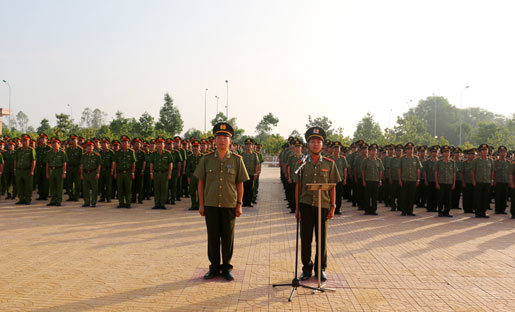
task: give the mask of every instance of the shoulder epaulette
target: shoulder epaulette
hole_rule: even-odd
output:
[[[233,153],[233,155],[239,157],[239,158],[243,158],[242,155],[236,154],[238,153]]]
[[[97,156],[99,156],[101,155],[97,152],[95,152],[93,153]]]
[[[204,156],[208,156],[209,155],[214,154],[214,151],[210,151],[212,152],[208,152],[204,154]]]
[[[323,159],[326,160],[333,162],[334,162],[334,160],[328,157],[324,156],[323,155]]]

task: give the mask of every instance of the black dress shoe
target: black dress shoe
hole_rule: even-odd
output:
[[[322,270],[321,273],[320,280],[323,281],[327,281],[327,277],[324,270]],[[317,274],[315,274],[315,277],[317,277]]]
[[[25,202],[22,204],[27,205],[31,205],[31,202]]]
[[[495,212],[495,214],[502,214],[506,215],[508,213],[506,212]]]
[[[407,213],[408,216],[416,216],[416,214],[412,213]]]
[[[94,204],[91,204],[91,207],[96,207],[96,206],[95,202]]]
[[[124,208],[124,206],[122,205],[117,205],[116,209],[117,208]]]
[[[215,271],[211,270],[207,272],[203,277],[205,279],[210,279],[215,278],[215,277],[220,275],[220,272],[219,271]]]
[[[376,212],[372,212],[368,214],[373,215],[377,216],[379,214]]]
[[[335,214],[338,215],[342,215],[342,212],[340,211],[336,211]]]
[[[180,197],[178,197],[177,196],[176,201],[181,201]]]
[[[404,211],[403,213],[402,211],[401,216],[406,216],[407,215]]]
[[[306,280],[310,278],[312,274],[310,273],[312,272],[304,272],[301,274],[299,279],[302,280]]]
[[[45,206],[53,206],[57,204],[54,203],[49,203]]]
[[[191,211],[191,210],[195,210],[197,209],[193,207],[189,207],[191,208],[187,209]]]
[[[444,213],[443,216],[444,217],[454,217],[448,213]]]
[[[91,205],[87,204],[83,204],[82,207],[89,207]]]
[[[390,212],[391,211],[396,211],[396,208],[391,208]]]
[[[61,206],[61,203],[56,203],[53,205],[57,206]]]
[[[225,280],[229,281],[233,281],[234,280],[234,276],[231,272],[225,271],[222,272],[222,276]]]
[[[161,209],[159,207],[155,206],[154,206],[150,209]]]
[[[124,208],[131,209],[131,205],[130,204],[126,204],[124,207]]]
[[[290,213],[295,213],[295,210],[290,210]]]
[[[138,200],[138,204],[143,204],[143,201],[142,200]]]

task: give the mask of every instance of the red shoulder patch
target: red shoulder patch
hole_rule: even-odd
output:
[[[324,156],[323,159],[326,160],[331,161],[329,162],[334,162],[334,160],[330,158]]]
[[[233,153],[231,154],[240,158],[242,158],[242,156],[236,153]]]

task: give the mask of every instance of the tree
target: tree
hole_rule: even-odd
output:
[[[48,119],[45,118],[41,120],[40,125],[36,130],[38,134],[44,133],[48,135],[51,129],[51,127],[49,123]]]
[[[383,136],[382,131],[379,124],[374,120],[373,116],[368,112],[361,120],[358,124],[354,133],[354,140],[362,139],[366,142],[371,143],[378,143],[383,141]]]
[[[117,111],[115,115],[115,118],[110,122],[109,126],[111,129],[112,134],[116,137],[121,137],[119,136],[123,135],[133,136],[136,122],[135,118],[125,118],[122,112],[121,111]]]
[[[96,137],[101,138],[107,138],[110,140],[111,140],[115,137],[112,132],[110,127],[107,125],[102,125],[96,133]]]
[[[91,115],[91,127],[97,129],[106,124],[106,122],[107,114],[99,109],[97,108],[95,109],[94,109]]]
[[[91,127],[92,119],[92,112],[90,108],[85,108],[82,113],[81,118],[81,123],[80,123],[82,127],[86,127],[90,128]]]
[[[279,121],[279,119],[275,117],[272,113],[268,113],[267,115],[263,116],[262,120],[260,121],[256,127],[256,131],[258,132],[258,136],[260,136],[269,135],[272,130],[272,127],[276,127]]]
[[[341,127],[339,127],[334,133],[326,137],[330,140],[333,141],[339,141],[342,145],[346,146],[350,146],[352,144],[352,140],[350,137],[346,136],[343,135],[343,128]]]
[[[278,134],[272,134],[264,141],[262,143],[264,152],[267,154],[272,155],[276,155],[281,151],[282,147],[286,142],[286,141],[283,137]]]
[[[192,128],[191,128],[187,130],[184,135],[184,138],[188,139],[193,138],[199,139],[204,138],[206,137],[201,130],[196,129]]]
[[[173,100],[167,92],[164,97],[165,102],[160,110],[160,115],[159,120],[156,125],[156,130],[163,130],[173,136],[179,133],[183,130],[183,122],[179,111],[174,105]]]
[[[56,125],[55,129],[56,135],[57,136],[61,139],[62,139],[71,133],[71,132],[74,128],[72,121],[69,115],[62,113],[60,114],[56,114]]]
[[[16,116],[17,123],[20,131],[24,133],[27,129],[28,123],[29,120],[27,115],[21,111],[19,111]]]
[[[144,138],[148,139],[154,136],[155,130],[154,123],[154,119],[149,113],[145,112],[144,112],[135,124],[135,129],[134,129],[137,134],[138,135]]]
[[[329,136],[333,134],[332,123],[332,121],[328,119],[329,118],[325,116],[313,118],[312,119],[311,115],[308,115],[308,122],[306,125],[306,129],[316,126],[320,127],[325,130],[327,136]]]
[[[289,137],[292,137],[300,139],[302,141],[303,141],[303,137],[304,137],[298,130],[294,129],[290,134]]]

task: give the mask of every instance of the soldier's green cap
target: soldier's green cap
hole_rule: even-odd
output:
[[[444,153],[442,152],[447,152],[451,150],[451,147],[447,145],[445,145],[441,147],[441,152]]]
[[[363,149],[368,149],[369,145],[367,143],[363,142],[362,144],[361,142],[360,148]]]
[[[311,140],[309,139],[315,138],[322,139],[320,140],[325,141],[326,137],[326,133],[325,130],[320,127],[315,127],[317,126],[309,128],[306,132],[305,135],[306,142],[308,142]]]
[[[120,139],[120,141],[129,141],[130,142],[131,141],[129,137],[125,135],[122,135]]]
[[[155,143],[164,143],[165,141],[166,140],[162,137],[158,137],[155,139]]]
[[[247,138],[244,142],[245,145],[249,144],[253,144],[253,140],[249,138]]]
[[[212,131],[215,137],[216,136],[222,136],[233,137],[234,135],[234,130],[232,126],[228,123],[224,122],[220,122],[220,123],[215,124]]]
[[[112,145],[120,145],[120,141],[116,140],[113,140],[112,143]]]
[[[94,145],[94,142],[92,140],[88,140],[83,144],[86,146],[90,145]]]
[[[303,145],[301,141],[297,139],[296,138],[293,142],[294,146],[302,146]]]
[[[409,142],[405,144],[404,149],[407,149],[414,148],[415,145],[413,144],[415,143]]]
[[[479,144],[478,151],[480,151],[486,149],[488,149],[489,148],[487,144],[481,144],[480,146]]]
[[[336,141],[333,142],[333,147],[341,147],[344,146],[340,143],[342,142]]]
[[[21,137],[22,140],[29,139],[30,140],[31,139],[29,135],[27,134],[22,134]]]
[[[369,147],[369,150],[377,149],[376,150],[378,149],[378,145],[376,143],[372,143]]]
[[[498,150],[499,152],[502,151],[507,151],[507,147],[503,145],[499,146]]]
[[[464,151],[459,147],[455,147],[457,148],[454,148],[452,152],[454,153],[452,154],[461,153]]]

